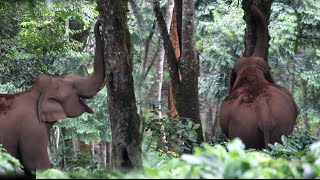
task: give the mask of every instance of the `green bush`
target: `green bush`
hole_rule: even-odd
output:
[[[68,174],[57,169],[49,169],[49,170],[37,172],[36,175],[36,179],[69,179],[71,178],[67,175]]]
[[[96,170],[91,170],[80,168],[72,172],[63,173],[66,177],[73,178],[124,178],[122,179],[138,178],[159,179],[166,178],[170,179],[201,178],[205,179],[220,178],[248,178],[246,179],[255,178],[320,178],[320,141],[311,144],[303,157],[296,159],[289,160],[281,157],[275,158],[268,154],[263,152],[259,152],[252,150],[245,150],[244,145],[240,139],[234,139],[225,146],[219,144],[214,146],[204,143],[202,147],[196,147],[193,154],[183,154],[178,158],[156,151],[148,153],[144,159],[144,166],[143,171],[126,173],[115,172],[99,166]],[[43,172],[36,177],[45,177],[48,175],[53,178],[51,173]],[[54,178],[59,178],[61,174],[57,173],[58,175]]]
[[[170,153],[175,156],[181,155],[183,153],[188,152],[192,152],[192,147],[199,145],[196,142],[197,136],[196,129],[200,128],[200,124],[194,124],[191,120],[187,118],[177,117],[166,117],[166,116],[160,119],[152,119],[146,122],[145,128],[146,134],[145,141],[147,145],[147,150],[151,148],[153,150],[159,150],[168,153]]]
[[[320,137],[317,137],[313,135],[308,131],[303,131],[301,132],[295,129],[292,134],[291,133],[288,137],[282,136],[281,140],[282,144],[279,143],[269,144],[270,150],[264,150],[262,151],[273,156],[274,157],[282,157],[288,159],[299,159],[306,155],[308,151],[311,144],[317,141],[320,141]]]
[[[14,176],[17,175],[22,175],[22,169],[21,171],[22,166],[19,160],[18,160],[9,154],[7,152],[2,146],[0,143],[0,174],[1,176],[6,175]]]

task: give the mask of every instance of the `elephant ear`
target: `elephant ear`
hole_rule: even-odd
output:
[[[266,80],[270,83],[275,84],[275,81],[269,69],[268,71],[265,75]]]
[[[38,111],[38,117],[40,121],[45,122],[55,122],[60,119],[66,118],[67,117],[62,106],[60,102],[53,97],[49,96],[49,94],[45,92],[43,92],[40,97],[37,105]]]
[[[228,83],[229,81],[228,86],[228,92],[230,93],[234,85],[236,78],[237,75],[234,69],[231,69],[229,73],[229,79]]]

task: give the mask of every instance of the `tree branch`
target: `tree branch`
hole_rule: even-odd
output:
[[[160,8],[159,1],[157,0],[153,0],[153,8],[158,24],[161,36],[163,40],[163,43],[165,51],[167,57],[167,61],[169,68],[169,72],[171,79],[172,83],[176,85],[180,83],[178,68],[177,60],[174,51],[174,47],[173,49],[172,43],[170,39],[164,18]]]

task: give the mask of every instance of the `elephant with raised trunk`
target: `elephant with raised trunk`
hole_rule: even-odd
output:
[[[281,135],[288,135],[292,132],[296,122],[297,112],[297,108],[292,95],[288,90],[276,84],[271,74],[269,66],[265,60],[265,53],[268,47],[266,18],[255,5],[251,5],[251,11],[257,24],[256,35],[257,39],[255,48],[251,57],[241,57],[235,62],[234,67],[230,72],[229,76],[229,80],[228,94],[221,104],[220,113],[220,125],[222,130],[227,137],[231,139],[237,137],[241,139],[247,148],[262,149],[268,149],[268,143],[272,144],[276,142],[281,143]]]
[[[103,39],[99,30],[100,22],[98,21],[94,28],[96,43],[94,62],[94,71],[89,77],[82,77],[74,75],[67,75],[59,77],[52,77],[44,75],[38,76],[32,87],[26,91],[15,94],[0,94],[0,144],[13,156],[20,160],[26,172],[31,172],[38,169],[44,170],[52,167],[48,156],[47,148],[49,139],[49,131],[53,124],[60,119],[68,117],[72,118],[79,116],[84,112],[93,113],[93,110],[87,105],[86,100],[92,98],[104,85],[105,76],[104,51]]]

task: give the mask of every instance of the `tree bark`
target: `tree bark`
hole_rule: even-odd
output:
[[[107,150],[106,141],[102,141],[101,143],[100,141],[101,155],[101,159],[103,163],[103,166],[106,167],[107,167]]]
[[[170,74],[173,95],[173,99],[178,113],[178,116],[186,118],[190,118],[192,121],[201,125],[199,106],[198,95],[198,86],[199,66],[199,62],[197,58],[195,46],[194,23],[195,12],[194,7],[194,1],[175,1],[175,7],[178,7],[176,12],[177,23],[177,33],[181,32],[179,39],[181,38],[181,44],[180,48],[181,55],[179,64],[178,64],[175,52],[166,27],[164,19],[159,6],[159,1],[153,0],[154,13],[155,13],[158,23],[158,24],[161,29],[160,33],[163,40],[169,68],[169,76]],[[197,130],[197,143],[203,142],[202,125]],[[179,7],[183,8],[182,13],[182,17],[181,30],[180,32],[179,25],[179,20],[180,16],[177,12],[179,12]],[[182,5],[180,4],[176,6],[177,2],[183,3]]]
[[[77,152],[79,149],[79,145],[78,141],[76,137],[76,135],[73,129],[71,129],[72,133],[72,158],[76,159],[77,157]]]
[[[218,104],[214,103],[211,99],[210,97],[206,102],[205,109],[205,114],[206,126],[205,137],[205,141],[208,142],[212,141],[212,139],[216,132],[217,118],[216,114],[217,116]]]
[[[191,118],[194,122],[201,125],[200,113],[199,106],[198,87],[199,67],[199,61],[197,56],[197,52],[195,47],[196,43],[195,36],[195,17],[194,0],[190,0],[186,1],[183,1],[182,19],[182,23],[181,46],[181,56],[179,61],[179,67],[181,75],[181,82],[180,97],[177,97],[177,101],[179,102],[176,107],[180,115],[183,117]],[[197,130],[197,142],[199,143],[203,142],[202,125]]]
[[[157,77],[157,81],[156,79],[157,85],[157,99],[159,103],[159,110],[158,112],[159,118],[162,118],[162,113],[161,109],[162,109],[161,105],[161,101],[162,97],[161,94],[162,90],[163,74],[163,69],[165,58],[165,52],[163,42],[163,40],[161,40],[161,43],[159,53],[159,63]],[[172,18],[172,14],[174,6],[174,1],[172,0],[168,0],[166,10],[166,15],[165,19],[167,30],[168,30],[168,34],[170,34],[170,27]]]
[[[102,25],[102,32],[105,44],[105,51],[104,58],[106,62],[106,72],[108,96],[109,111],[112,133],[112,168],[114,169],[126,171],[142,168],[142,152],[141,147],[142,137],[140,131],[140,118],[137,112],[137,108],[134,91],[134,86],[132,74],[132,61],[130,37],[127,23],[128,1],[126,0],[111,1],[107,0],[97,0],[98,10],[100,13],[100,18]]]
[[[170,38],[174,49],[175,56],[177,60],[180,58],[180,47],[178,29],[177,17],[176,12],[176,8],[174,8],[173,11],[172,15],[171,28],[171,34]],[[169,86],[168,104],[170,112],[170,116],[173,117],[177,116],[178,112],[177,112],[175,104],[175,100],[173,96],[173,87],[172,82],[170,79]],[[181,80],[181,77],[179,72],[179,80]]]

